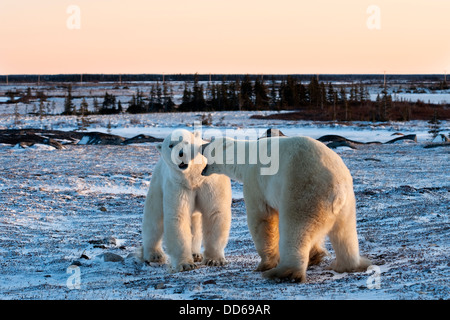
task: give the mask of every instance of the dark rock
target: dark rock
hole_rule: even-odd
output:
[[[402,136],[388,141],[384,144],[390,144],[398,141],[405,140],[410,140],[416,142],[417,142],[417,135],[413,134],[410,135]]]
[[[352,142],[344,141],[337,141],[333,142],[326,144],[329,148],[334,149],[338,147],[348,147],[352,149],[357,149],[353,143]]]
[[[450,147],[450,143],[448,142],[444,142],[442,143],[438,143],[426,144],[428,145],[424,146],[424,148],[428,148],[445,147]]]
[[[14,145],[22,143],[26,144],[27,147],[37,143],[50,145],[58,149],[63,149],[63,140],[65,144],[73,144],[77,143],[81,144],[100,145],[119,145],[127,139],[114,135],[97,132],[85,132],[49,130],[37,129],[9,129],[7,130],[0,130],[0,143],[2,143]]]
[[[270,128],[266,130],[266,132],[258,139],[273,137],[281,137],[286,136],[286,135],[282,133],[279,129]]]
[[[121,145],[124,140],[125,142],[125,138],[120,136],[108,134],[97,132],[90,132],[88,133],[84,133],[82,138],[81,139],[78,143],[78,144],[89,145]]]
[[[89,260],[90,258],[86,255],[83,253],[80,257],[80,259],[84,259]]]
[[[163,283],[159,283],[155,285],[155,289],[159,290],[160,289],[165,289],[166,287],[167,286]]]
[[[326,135],[316,139],[326,144],[328,142],[346,142],[349,144],[357,145],[358,144],[380,144],[382,143],[378,141],[366,142],[361,142],[348,139],[338,135]]]
[[[44,133],[48,132],[44,130],[39,130],[27,129],[19,130],[13,129],[11,130],[0,130],[0,143],[15,145],[19,144],[23,148],[32,146],[35,144],[44,144],[52,146],[58,149],[64,149],[61,143],[52,138],[50,138]]]
[[[110,252],[106,252],[106,253],[101,254],[96,257],[106,262],[123,262],[124,260],[125,259],[121,256]]]
[[[144,135],[143,133],[132,138],[127,139],[122,142],[123,145],[127,145],[136,143],[155,142],[161,142],[164,140],[162,139],[153,137],[153,136]]]

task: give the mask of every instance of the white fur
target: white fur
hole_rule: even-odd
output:
[[[203,237],[204,247],[202,263],[209,265],[221,265],[225,263],[224,250],[228,240],[231,218],[231,187],[229,178],[223,175],[213,175],[209,177],[202,177],[201,173],[206,164],[206,159],[198,152],[198,148],[203,142],[197,134],[193,134],[186,130],[176,130],[157,147],[162,156],[154,169],[150,186],[145,203],[142,228],[143,246],[142,251],[143,259],[149,262],[165,262],[165,256],[162,246],[163,236],[166,251],[169,256],[173,271],[183,271],[195,268],[194,262],[202,259],[201,246]],[[183,170],[177,165],[182,162],[188,164],[187,168]],[[183,156],[179,156],[179,150],[184,150]],[[194,150],[190,157],[189,150]]]
[[[206,147],[203,153],[208,159],[208,165],[203,174],[208,175],[215,173],[224,174],[243,183],[243,188],[248,220],[248,225],[257,250],[261,258],[257,271],[266,271],[263,275],[268,278],[289,279],[302,282],[306,280],[306,271],[308,264],[318,263],[326,253],[322,246],[323,239],[328,234],[336,254],[336,259],[331,266],[337,272],[363,271],[371,264],[367,259],[360,257],[356,227],[356,212],[352,176],[340,157],[322,143],[307,137],[273,137],[269,143],[263,139],[255,141],[242,141],[226,138],[216,139]],[[279,142],[279,158],[271,161],[277,161],[278,171],[272,175],[264,175],[260,172],[263,165],[259,161],[255,164],[211,163],[211,151],[224,148],[224,155],[229,150],[256,150],[270,145]]]

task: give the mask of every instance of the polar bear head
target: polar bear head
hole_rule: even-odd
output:
[[[192,133],[183,129],[178,129],[173,131],[170,135],[166,137],[162,143],[156,146],[166,164],[170,167],[172,171],[185,176],[188,173],[196,174],[200,175],[201,172],[206,165],[206,158],[200,153],[200,148],[204,141],[202,140],[199,132]]]
[[[261,175],[273,175],[277,173],[279,168],[280,157],[279,146],[280,136],[274,137],[267,137],[257,140],[238,140],[227,137],[222,137],[214,138],[211,142],[203,144],[201,150],[203,155],[207,160],[207,165],[202,172],[202,176],[208,176],[214,174],[224,174],[241,182],[249,167],[257,166]]]
[[[207,160],[207,164],[201,174],[204,176],[208,176],[214,174],[226,174],[228,165],[234,165],[234,140],[226,137],[220,137],[218,138],[214,138],[212,142],[206,143],[202,145],[201,151]],[[229,159],[231,158],[231,162],[227,160],[227,154]],[[231,157],[229,156],[230,150],[232,153]]]

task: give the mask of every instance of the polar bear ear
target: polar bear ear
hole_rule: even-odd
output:
[[[156,147],[157,150],[160,151],[162,150],[162,144],[157,144]]]

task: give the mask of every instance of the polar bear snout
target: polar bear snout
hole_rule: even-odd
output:
[[[178,154],[179,157],[181,161],[182,162],[178,164],[178,168],[182,170],[183,170],[187,169],[189,165],[183,161],[184,152],[183,149],[181,149]]]
[[[179,169],[184,170],[188,168],[188,164],[187,164],[183,162],[181,162],[178,166]]]

